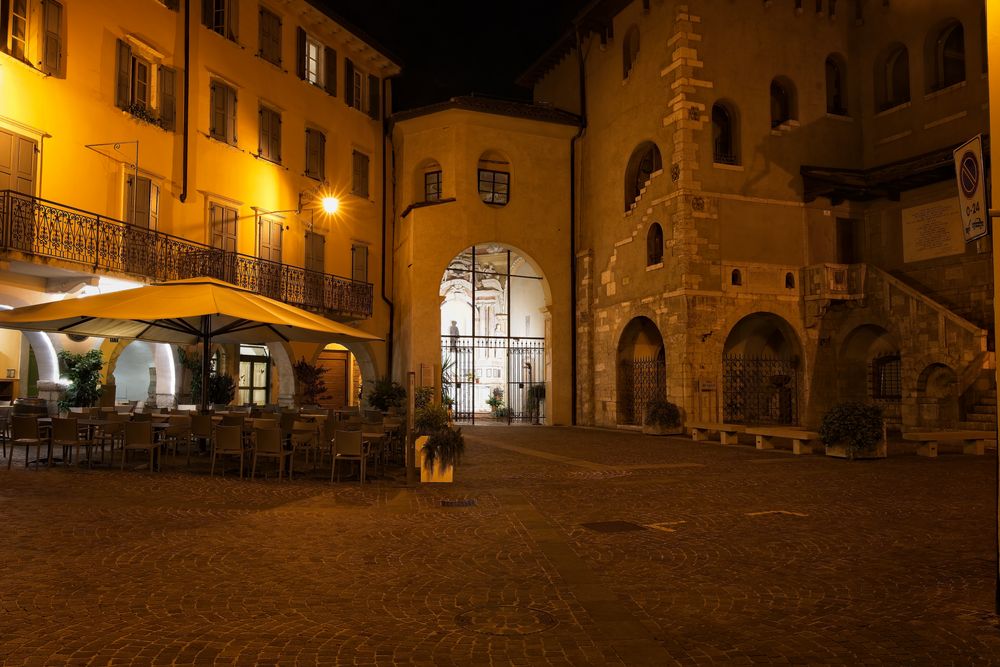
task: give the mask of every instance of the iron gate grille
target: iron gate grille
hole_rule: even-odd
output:
[[[723,355],[723,416],[725,422],[741,424],[794,424],[798,423],[797,408],[797,364],[790,359],[763,355]]]
[[[649,358],[636,358],[630,361],[622,361],[619,366],[620,380],[618,385],[621,389],[618,404],[618,420],[620,424],[630,425],[641,424],[645,408],[648,402],[655,399],[664,399],[666,395],[666,374],[665,363],[662,358],[651,357]]]
[[[483,337],[442,335],[442,396],[452,401],[453,417],[455,421],[475,423],[476,417],[496,421],[483,401],[493,388],[498,387],[503,391],[503,404],[499,418],[508,422],[529,422],[544,418],[545,395],[544,372],[545,347],[543,338]]]

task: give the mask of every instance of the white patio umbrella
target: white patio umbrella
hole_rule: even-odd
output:
[[[202,408],[206,409],[209,368],[209,351],[211,342],[249,344],[296,341],[323,343],[339,343],[383,340],[377,336],[215,279],[204,277],[165,282],[107,294],[95,295],[22,307],[0,313],[0,328],[135,339],[154,342],[203,345],[202,366]]]

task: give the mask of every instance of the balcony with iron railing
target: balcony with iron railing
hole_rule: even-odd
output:
[[[265,296],[332,317],[369,318],[373,312],[373,284],[230,252],[39,198],[6,190],[0,192],[0,253],[6,258],[37,262],[49,259],[81,266],[90,272],[133,276],[155,282],[205,276],[222,280]]]

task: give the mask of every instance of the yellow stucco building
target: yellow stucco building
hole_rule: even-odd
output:
[[[389,299],[383,284],[384,121],[391,106],[390,79],[400,67],[359,31],[302,0],[152,1],[2,0],[0,58],[0,304],[10,307],[162,280],[207,275],[301,306],[389,339]],[[171,404],[186,392],[176,351],[165,346],[123,342],[106,346],[108,382],[116,382],[118,397]],[[58,390],[54,353],[61,349],[87,349],[100,341],[70,341],[63,335],[5,333],[0,350],[0,366],[15,383],[6,385],[7,393],[53,396]],[[299,358],[316,359],[318,349],[273,344],[267,348],[222,351],[225,368],[241,376],[241,399],[258,403],[291,402],[295,390],[290,363]],[[354,365],[367,382],[388,371],[385,343],[352,348]],[[337,198],[340,210],[331,215],[318,208],[321,197]],[[357,394],[355,373],[347,371],[345,394]]]

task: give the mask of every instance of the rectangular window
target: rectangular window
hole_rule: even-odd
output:
[[[131,104],[138,108],[147,109],[150,105],[149,87],[150,81],[150,63],[133,54],[131,61],[131,81],[130,85],[131,93]]]
[[[233,41],[237,41],[238,11],[239,0],[202,0],[202,23],[211,30]]]
[[[439,170],[424,173],[424,201],[439,201],[441,198],[441,192],[442,172]]]
[[[352,280],[359,282],[368,283],[368,246],[361,244],[352,244]]]
[[[126,177],[127,193],[125,220],[131,225],[144,228],[156,228],[158,220],[159,206],[159,187],[146,177],[130,174]]]
[[[353,153],[353,165],[352,194],[364,197],[369,197],[369,156],[356,150]]]
[[[279,16],[267,9],[261,7],[259,11],[259,56],[270,63],[281,66],[282,23]]]
[[[305,58],[305,78],[308,82],[321,87],[324,85],[323,71],[324,59],[324,49],[323,45],[308,35],[306,39]]]
[[[281,163],[281,116],[279,112],[262,105],[259,111],[259,157],[275,162]]]
[[[319,130],[308,128],[306,130],[306,161],[305,170],[308,177],[320,180],[325,179],[325,134]]]
[[[210,93],[211,101],[210,136],[218,140],[235,145],[237,141],[236,128],[236,111],[237,97],[236,92],[233,88],[219,81],[212,81]]]
[[[28,24],[28,0],[12,0],[10,7],[10,21],[9,28],[10,32],[9,45],[9,53],[14,57],[23,60],[27,60],[27,46]]]
[[[364,96],[364,86],[365,78],[364,74],[356,69],[353,69],[353,82],[349,84],[353,87],[352,106],[359,110],[363,110]]]
[[[168,130],[173,130],[176,124],[176,73],[173,69],[154,63],[149,53],[138,51],[121,38],[117,42],[115,105],[140,119]]]
[[[282,262],[282,230],[283,226],[281,220],[269,218],[261,218],[260,223],[260,232],[258,248],[258,257],[263,260],[278,263]]]
[[[325,272],[325,236],[314,232],[306,232],[305,237],[305,270],[321,273]]]
[[[896,354],[875,358],[872,363],[873,375],[873,398],[882,399],[898,400],[902,397],[901,374],[901,358]]]
[[[484,169],[478,169],[479,194],[484,202],[490,204],[507,205],[509,196],[509,173],[500,171]]]
[[[212,247],[226,252],[233,253],[237,252],[237,227],[238,213],[237,209],[229,207],[216,203],[211,203],[209,207],[209,218],[211,242]]]

